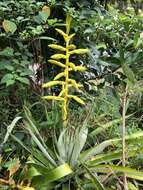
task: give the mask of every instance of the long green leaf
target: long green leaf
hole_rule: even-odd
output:
[[[2,144],[6,143],[9,137],[9,136],[11,133],[13,129],[16,124],[22,117],[16,117],[12,122],[7,128],[7,132],[4,138],[4,140]]]
[[[96,175],[93,174],[90,170],[89,168],[88,170],[88,166],[87,168],[84,164],[83,166],[89,175],[96,189],[97,190],[105,190],[105,189],[103,185],[102,183],[101,185],[101,183]]]
[[[66,163],[63,164],[54,169],[50,171],[44,176],[47,180],[48,182],[52,182],[60,179],[72,173],[73,172],[69,165]]]
[[[94,147],[90,148],[83,152],[82,153],[80,156],[80,158],[81,162],[82,162],[89,159],[89,158],[93,158],[91,157],[101,153],[102,151],[103,153],[103,150],[109,146],[117,146],[117,145],[121,140],[121,138],[118,139],[113,139],[107,140]],[[128,140],[138,139],[142,137],[143,137],[143,132],[138,132],[140,133],[136,133],[131,135],[126,136],[126,140],[127,140],[130,141]]]
[[[117,151],[109,153],[101,154],[95,156],[90,160],[85,163],[89,166],[94,166],[99,164],[108,162],[116,160],[119,160],[120,159],[122,155],[122,151]],[[136,156],[138,152],[142,152],[143,151],[143,147],[141,148],[134,148],[127,150],[128,154],[128,156],[127,154],[128,158]]]
[[[54,160],[50,155],[45,148],[41,143],[38,138],[37,138],[33,132],[30,128],[26,129],[28,130],[33,140],[42,152],[45,157],[50,161],[53,166],[56,166],[56,162]]]
[[[122,173],[126,173],[126,176],[130,178],[143,181],[143,172],[139,171],[138,171],[135,169],[130,168],[126,167],[111,165],[96,165],[98,166],[90,167],[90,170],[93,170],[98,173],[98,172],[101,173],[107,173],[112,172],[117,173],[121,176],[124,174]]]

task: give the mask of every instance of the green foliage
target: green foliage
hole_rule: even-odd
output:
[[[129,190],[142,189],[142,153],[143,149],[142,140],[142,126],[143,74],[142,62],[143,54],[143,32],[142,10],[138,8],[140,1],[100,1],[86,0],[82,1],[70,0],[61,1],[51,0],[47,1],[23,0],[17,1],[5,0],[1,0],[0,5],[0,109],[0,162],[0,189],[9,189],[38,190],[71,189],[84,190],[107,189],[124,189],[123,177],[126,173]],[[54,102],[46,102],[40,98],[47,94],[57,98],[60,93],[60,89],[56,86],[59,79],[63,82],[65,65],[63,60],[65,59],[65,40],[59,33],[63,34],[65,25],[64,21],[68,12],[72,18],[71,32],[76,34],[71,40],[71,44],[72,52],[70,58],[70,78],[74,77],[75,81],[72,81],[72,85],[77,88],[79,83],[83,86],[82,91],[78,91],[70,87],[71,100],[69,106],[69,116],[67,125],[67,129],[63,130],[61,122],[61,107]],[[122,98],[126,88],[128,89],[126,105],[126,133],[125,137],[126,143],[126,167],[121,167],[122,155],[121,137],[123,104]],[[89,48],[90,52],[88,56],[80,56],[78,48],[83,47]],[[82,101],[76,97],[79,97],[81,92],[84,97],[86,106],[81,107],[72,100]],[[48,83],[47,86],[55,85],[50,89],[46,89],[43,93],[42,85],[44,81],[52,81],[55,76],[54,83]],[[30,109],[35,119],[35,121],[27,108],[23,114],[23,103]],[[74,72],[72,71],[85,70],[85,66],[88,69],[84,72]],[[60,31],[55,32],[55,28],[60,28]],[[52,49],[56,49],[56,54],[55,56]],[[17,123],[15,122],[22,117],[21,121]],[[6,126],[11,123],[8,127],[6,133]],[[67,33],[69,33],[69,27],[67,27]],[[75,65],[79,62],[79,66]]]

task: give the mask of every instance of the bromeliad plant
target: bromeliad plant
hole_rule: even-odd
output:
[[[63,71],[57,75],[55,76],[54,80],[47,83],[43,84],[43,88],[46,88],[51,87],[55,85],[61,85],[62,87],[62,89],[59,95],[57,96],[44,96],[43,98],[47,100],[54,100],[61,101],[62,103],[63,122],[66,123],[68,116],[68,105],[69,99],[73,99],[79,103],[83,105],[85,104],[84,101],[77,96],[69,94],[69,90],[72,86],[73,87],[77,90],[82,86],[73,79],[70,78],[70,72],[73,71],[77,72],[78,71],[85,71],[86,69],[85,67],[81,66],[76,66],[74,63],[70,62],[70,56],[74,54],[84,54],[88,52],[88,49],[76,49],[76,47],[75,45],[71,43],[71,39],[76,35],[74,34],[70,34],[71,18],[68,14],[67,16],[66,21],[66,34],[64,31],[60,29],[56,29],[56,30],[64,39],[65,43],[65,47],[60,45],[54,44],[50,44],[49,47],[56,50],[63,52],[61,53],[52,55],[50,61],[49,59],[49,63],[56,65],[64,69],[63,70]],[[64,61],[64,63],[61,62],[61,59],[65,60]],[[63,77],[63,81],[62,79]]]

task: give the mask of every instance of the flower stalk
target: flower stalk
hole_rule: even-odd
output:
[[[83,100],[76,96],[72,95],[69,94],[69,89],[74,87],[76,90],[80,90],[78,89],[83,85],[78,84],[75,80],[70,78],[70,72],[73,71],[77,72],[78,71],[85,71],[86,69],[85,67],[81,66],[76,66],[74,63],[70,62],[70,56],[73,54],[84,54],[88,52],[90,50],[86,49],[76,49],[76,46],[73,44],[71,44],[71,40],[74,36],[76,34],[70,34],[71,18],[68,14],[66,20],[66,34],[63,30],[59,29],[56,29],[56,30],[64,39],[65,43],[65,47],[61,46],[63,45],[55,44],[50,44],[49,47],[56,50],[60,51],[61,53],[56,54],[52,55],[50,60],[49,61],[50,64],[53,64],[58,66],[62,68],[63,70],[61,73],[57,74],[53,80],[47,83],[43,84],[43,88],[47,88],[51,87],[55,85],[61,85],[62,87],[62,89],[58,96],[44,96],[43,99],[52,100],[57,100],[61,102],[62,106],[62,111],[63,125],[66,126],[67,126],[68,113],[68,104],[70,99],[74,99],[77,102],[83,105],[85,104]]]

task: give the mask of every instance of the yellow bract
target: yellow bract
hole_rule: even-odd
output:
[[[72,95],[68,95],[68,97],[73,99],[79,103],[83,105],[86,103],[80,98],[76,96]]]
[[[76,49],[76,46],[73,44],[71,44],[67,47],[70,49]]]
[[[52,44],[48,45],[48,46],[54,49],[56,49],[62,51],[66,51],[66,48],[60,45],[55,44]]]
[[[76,66],[75,69],[75,71],[83,71],[87,70],[87,68],[82,66]]]
[[[69,61],[69,65],[74,71],[76,67],[76,65],[74,63],[70,62]]]
[[[63,101],[64,99],[64,98],[57,96],[44,96],[41,98],[48,100],[54,100]]]
[[[60,45],[56,44],[50,44],[49,47],[56,50],[62,51],[62,53],[52,55],[50,61],[49,59],[49,63],[59,66],[63,71],[56,75],[53,81],[43,84],[43,88],[46,88],[51,87],[55,85],[61,85],[62,87],[61,91],[58,96],[44,96],[43,99],[50,100],[54,100],[61,101],[63,117],[63,122],[64,126],[66,126],[68,115],[68,107],[69,99],[73,99],[80,104],[84,105],[85,104],[83,100],[77,96],[71,95],[69,94],[69,90],[72,86],[73,87],[77,90],[79,90],[80,87],[82,87],[82,85],[78,83],[73,79],[70,78],[70,72],[73,71],[85,71],[86,69],[85,67],[81,66],[76,66],[74,63],[70,62],[70,56],[73,54],[83,54],[89,52],[89,50],[87,49],[76,49],[76,47],[74,44],[70,44],[71,40],[75,35],[76,34],[70,34],[71,18],[68,14],[66,20],[66,34],[63,30],[59,29],[56,28],[56,31],[63,37],[65,42],[65,46],[64,47]],[[57,80],[59,80],[60,78],[60,81]]]
[[[63,73],[60,73],[57,75],[56,76],[54,79],[54,80],[58,80],[60,78],[65,76],[65,72],[61,72]]]
[[[77,83],[74,79],[69,79],[68,82],[72,84],[72,86],[78,90],[79,88],[80,86],[81,88],[81,85]]]
[[[68,53],[73,54],[84,54],[89,52],[89,50],[87,49],[78,49],[71,51]]]
[[[56,31],[60,34],[65,38],[67,38],[69,36],[61,30],[56,28]]]
[[[58,66],[65,68],[65,65],[62,63],[58,61],[54,60],[49,60],[47,61]]]
[[[45,88],[50,87],[56,85],[64,85],[66,83],[63,81],[50,81],[50,82],[43,84],[42,87]]]
[[[55,54],[50,57],[53,59],[66,59],[66,56],[63,54]]]

